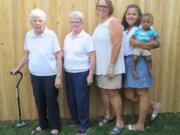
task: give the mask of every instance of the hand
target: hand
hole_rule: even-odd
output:
[[[109,64],[106,74],[107,77],[113,77],[114,76],[113,71],[114,65],[113,64]]]
[[[55,87],[58,89],[62,87],[61,77],[60,79],[60,77],[56,77],[55,80]]]
[[[160,43],[158,42],[160,41],[156,40],[154,41],[153,42],[153,46],[156,46]]]
[[[19,70],[20,69],[15,69],[17,68],[14,69],[9,73],[14,76]]]
[[[93,82],[93,75],[88,75],[87,80],[87,85],[90,86]]]

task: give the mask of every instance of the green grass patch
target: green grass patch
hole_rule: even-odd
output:
[[[121,135],[180,135],[180,113],[172,113],[170,114],[160,114],[158,117],[158,118],[151,122],[147,119],[145,130],[144,132],[138,131],[128,131],[126,128]],[[23,127],[19,128],[17,128],[15,124],[16,124],[17,121],[0,121],[0,135],[30,135],[31,130],[38,125],[38,122],[36,121],[26,121],[27,125]],[[90,128],[87,134],[85,135],[109,135],[109,133],[113,127],[115,123],[113,122],[101,128],[97,126],[98,120],[99,119],[94,119],[96,120],[92,120],[91,119]],[[77,130],[78,130],[78,126],[72,127],[68,126],[67,123],[67,119],[63,119],[62,122],[62,130],[60,134],[58,135],[75,135]],[[126,115],[124,118],[125,124],[133,124],[137,120],[137,116],[135,115]],[[49,135],[49,130],[45,130],[37,134],[38,135]]]

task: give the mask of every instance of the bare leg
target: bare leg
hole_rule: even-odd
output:
[[[138,130],[144,130],[145,121],[148,111],[149,107],[150,103],[149,105],[148,89],[140,89],[136,91],[139,97],[139,117],[138,121],[134,126],[135,129]]]
[[[134,102],[138,102],[139,100],[138,96],[136,94],[134,89],[127,89],[129,88],[125,89],[124,91],[126,98]]]
[[[145,56],[146,61],[148,65],[149,72],[153,75],[152,66],[152,60],[151,55],[149,56]]]
[[[152,112],[151,116],[151,120],[154,120],[158,115],[161,109],[161,104],[158,102],[156,102],[150,99],[148,99],[149,101],[149,111],[151,109]],[[126,98],[130,100],[131,101],[135,102],[139,102],[140,99],[139,98],[141,97],[137,96],[137,95],[135,90],[133,89],[125,89],[124,93],[125,93]],[[135,129],[137,128],[135,127],[134,127]],[[147,112],[148,114],[148,109]],[[133,124],[132,126],[134,126]]]
[[[111,109],[111,107],[109,95],[107,90],[101,89],[102,98],[105,112],[105,118],[110,119],[112,118]]]
[[[122,114],[124,114],[124,106],[125,102],[126,98],[125,100],[125,95],[123,89],[124,88],[121,88],[121,92],[119,93],[121,96],[122,103],[121,101],[122,105]]]
[[[124,92],[127,99],[133,102],[139,102],[139,95],[138,97],[135,91],[136,90],[130,89],[125,89]],[[150,107],[151,111],[157,108],[160,108],[160,103],[158,102],[156,102],[151,99],[149,99]]]
[[[133,55],[132,66],[132,74],[134,78],[139,78],[137,72],[136,71],[136,67],[138,60],[138,56],[137,55]]]
[[[116,126],[120,128],[123,128],[124,126],[124,124],[122,116],[122,104],[121,97],[118,91],[119,90],[108,90],[111,103],[113,107],[116,117]]]
[[[152,109],[154,108],[159,104],[161,104],[150,99],[149,102]]]

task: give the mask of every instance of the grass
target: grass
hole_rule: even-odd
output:
[[[148,120],[147,119],[145,131],[144,132],[140,131],[128,131],[126,128],[121,135],[180,135],[180,113],[172,113],[170,114],[160,114],[157,119],[156,119],[152,122],[151,122]],[[31,129],[39,124],[38,123],[37,121],[26,121],[27,125],[18,129],[15,125],[16,121],[0,121],[0,135],[30,135]],[[99,128],[97,125],[97,119],[95,120],[91,120],[90,129],[87,134],[88,135],[109,135],[110,130],[113,128],[114,124],[115,123],[111,123],[103,127]],[[67,124],[67,120],[62,120],[62,124],[63,128],[60,134],[61,135],[75,135],[78,128],[77,126],[75,127],[69,127]],[[124,117],[125,124],[126,123],[133,123],[137,120],[137,116],[135,115],[132,116],[128,115]],[[38,135],[47,135],[49,134],[49,130],[45,130],[37,134]]]

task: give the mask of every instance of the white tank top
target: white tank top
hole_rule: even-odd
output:
[[[109,32],[108,27],[110,23],[113,18],[110,18],[104,22],[103,23],[98,25],[95,30],[92,36],[94,43],[96,54],[96,69],[95,74],[98,75],[106,75],[106,72],[111,59],[112,45],[112,44]],[[122,49],[121,49],[115,64],[114,67],[114,74],[118,74],[125,73],[124,57],[123,54]]]

